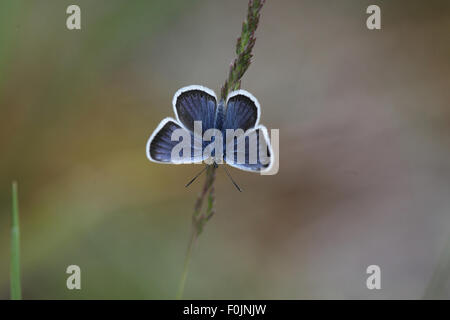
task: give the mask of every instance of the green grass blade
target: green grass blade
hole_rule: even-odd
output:
[[[18,196],[18,191],[17,182],[13,182],[12,187],[12,218],[11,241],[11,300],[21,300],[22,298],[21,292],[20,273],[20,240],[19,219]]]

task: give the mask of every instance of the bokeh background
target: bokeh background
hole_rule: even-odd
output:
[[[257,96],[262,106],[262,122],[269,128],[280,128],[280,172],[274,176],[262,176],[232,169],[232,174],[245,191],[238,194],[222,170],[218,170],[216,212],[196,245],[186,285],[185,298],[284,299],[322,298],[393,299],[450,298],[450,21],[450,1],[366,1],[268,0],[263,10],[254,53],[254,62],[242,80],[242,87]],[[163,117],[172,116],[171,99],[176,90],[185,85],[201,84],[219,91],[234,55],[234,46],[246,13],[246,1],[157,0],[149,1],[102,0],[65,1],[1,0],[0,13],[0,298],[9,298],[9,277],[11,182],[17,180],[19,185],[22,249],[22,275],[24,299],[173,299],[177,290],[190,231],[192,208],[202,180],[185,189],[184,185],[200,168],[194,165],[173,166],[150,163],[145,156],[146,140]],[[382,6],[382,30],[370,32],[366,27],[366,7],[372,3]],[[66,6],[75,3],[81,7],[82,31],[66,30]],[[67,265],[78,264],[82,271],[82,291],[66,290]],[[366,268],[373,263],[381,267],[381,290],[366,289]]]

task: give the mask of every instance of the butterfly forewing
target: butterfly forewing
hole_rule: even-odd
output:
[[[192,163],[201,162],[203,159],[201,145],[201,140],[199,144],[194,142],[194,135],[183,127],[175,120],[171,118],[163,119],[148,141],[147,146],[147,156],[152,162],[167,163]],[[174,147],[181,141],[180,133],[190,141],[190,149],[184,155],[184,151],[178,152],[174,155]],[[178,134],[174,134],[176,130],[179,130]]]
[[[244,134],[236,138],[231,141],[227,141],[227,150],[232,150],[232,152],[225,151],[225,162],[229,165],[245,171],[260,172],[268,169],[271,165],[273,161],[273,154],[268,137],[267,130],[264,126],[260,125],[257,128],[251,129]]]

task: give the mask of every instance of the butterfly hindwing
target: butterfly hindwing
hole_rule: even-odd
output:
[[[257,126],[259,122],[260,114],[260,107],[259,103],[255,97],[247,91],[243,90],[238,90],[230,93],[227,98],[225,117],[223,125],[224,129],[242,129],[246,131]]]
[[[205,87],[196,85],[192,85],[179,89],[175,94],[173,100],[173,105],[174,111],[179,122],[186,128],[192,132],[194,131],[194,121],[201,121],[202,125],[202,133],[209,129],[214,127],[215,117],[217,105],[217,100],[213,91]]]

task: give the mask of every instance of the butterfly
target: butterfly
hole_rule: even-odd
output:
[[[153,162],[166,164],[197,163],[205,162],[216,167],[220,164],[224,163],[239,169],[252,172],[262,172],[270,170],[273,163],[273,154],[268,134],[267,128],[259,123],[261,110],[258,100],[250,93],[244,90],[238,90],[230,92],[224,101],[218,101],[214,91],[198,84],[181,88],[175,93],[172,102],[175,119],[170,117],[164,118],[153,132],[148,140],[146,147],[147,158]],[[179,152],[178,147],[180,135],[188,138],[189,146]],[[209,139],[204,139],[207,134],[212,131],[216,133]],[[227,136],[229,132],[234,133],[238,132],[241,134]],[[224,136],[231,139],[223,139]],[[240,189],[232,179],[236,187]],[[187,186],[197,177],[199,173]]]

